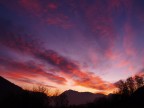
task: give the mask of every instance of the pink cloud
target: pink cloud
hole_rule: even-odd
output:
[[[130,56],[134,56],[136,53],[133,42],[134,42],[134,34],[135,34],[133,29],[132,28],[129,23],[126,23],[125,27],[125,31],[123,39],[123,45],[125,49],[126,54]]]
[[[40,3],[39,0],[34,0],[36,1],[30,0],[20,0],[19,2],[21,6],[29,12],[31,12],[31,14],[33,14],[37,16],[40,16],[43,12],[44,11],[43,8]]]
[[[49,16],[46,20],[47,24],[52,25],[53,25],[64,28],[64,29],[68,29],[73,27],[75,25],[71,23],[68,16],[66,16],[62,14],[57,14],[54,16]]]
[[[48,80],[49,80],[58,84],[63,84],[63,86],[66,82],[66,79],[62,77],[49,73],[42,68],[38,65],[33,62],[32,63],[30,62],[26,63],[22,62],[18,62],[13,60],[0,58],[0,63],[2,67],[1,66],[1,71],[8,71],[6,72],[1,72],[1,74],[5,74],[4,75],[13,77],[13,79],[18,78],[25,77],[31,79],[31,78],[37,80],[34,78],[39,77],[44,77]],[[2,68],[6,68],[6,70],[4,69]],[[32,81],[31,83],[33,83]]]
[[[48,8],[52,10],[56,10],[58,8],[58,4],[54,3],[48,3]]]
[[[118,65],[119,68],[120,66],[120,68],[128,66],[130,63],[128,60],[121,60]]]

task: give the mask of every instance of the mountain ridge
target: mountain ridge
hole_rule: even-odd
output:
[[[79,105],[87,103],[92,102],[95,100],[106,96],[106,95],[98,93],[94,93],[96,94],[89,92],[80,92],[76,91],[69,89],[71,90],[67,90],[65,91],[60,95],[66,95],[69,101],[69,105]]]

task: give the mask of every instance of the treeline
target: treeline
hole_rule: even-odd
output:
[[[117,93],[119,94],[126,95],[130,95],[136,91],[138,89],[144,85],[144,80],[142,76],[135,75],[137,76],[127,78],[126,80],[121,80],[116,83],[115,84],[118,89]]]
[[[135,77],[130,77],[125,80],[121,80],[115,83],[115,85],[117,88],[117,89],[114,94],[109,94],[109,95],[99,99],[100,100],[95,100],[94,102],[87,104],[86,104],[82,106],[76,106],[79,108],[83,107],[86,108],[90,108],[88,107],[93,108],[144,108],[144,77],[142,76],[133,76]]]

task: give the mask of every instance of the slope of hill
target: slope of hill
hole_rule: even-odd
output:
[[[0,97],[5,96],[12,94],[17,94],[21,92],[22,91],[24,90],[20,87],[12,83],[6,79],[0,76]]]

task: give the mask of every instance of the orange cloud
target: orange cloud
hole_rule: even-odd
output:
[[[115,87],[114,88],[113,84],[107,82],[102,80],[100,77],[94,75],[90,75],[86,74],[82,76],[77,80],[75,80],[75,84],[77,85],[86,87],[98,90],[103,90],[107,91],[109,89],[114,89]]]
[[[12,60],[11,60],[0,58],[1,67],[2,66],[8,69],[4,70],[8,72],[5,73],[3,72],[4,75],[7,75],[13,77],[14,79],[18,78],[27,77],[29,79],[33,78],[35,79],[37,77],[44,77],[48,80],[54,82],[58,84],[63,84],[63,86],[66,82],[66,79],[62,77],[49,73],[45,71],[44,70],[44,69],[40,67],[36,64],[34,62],[30,63],[32,62],[25,63],[19,62]],[[2,68],[1,71],[3,71]],[[31,83],[33,83],[32,81]]]

